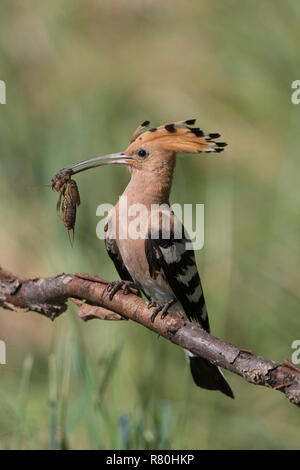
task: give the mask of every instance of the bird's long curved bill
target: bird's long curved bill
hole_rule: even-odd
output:
[[[124,154],[124,152],[119,152],[121,153],[110,154],[102,156],[95,157],[78,163],[70,166],[65,170],[72,170],[73,175],[83,171],[101,166],[112,164],[122,164],[129,165],[132,159]],[[73,169],[84,165],[88,165],[75,171]],[[98,162],[100,163],[93,163]]]

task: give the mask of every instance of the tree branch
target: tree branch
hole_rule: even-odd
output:
[[[158,315],[153,324],[150,319],[152,311],[143,299],[132,293],[125,295],[122,291],[118,291],[111,301],[107,286],[108,282],[96,276],[92,276],[86,273],[74,274],[62,274],[55,277],[28,279],[4,270],[0,268],[0,306],[6,309],[13,310],[21,309],[33,311],[45,315],[53,320],[67,309],[67,299],[73,300],[80,309],[76,312],[84,321],[96,318],[106,320],[123,320],[130,319],[137,322],[181,347],[209,360],[213,363],[241,376],[249,382],[256,385],[262,385],[283,392],[292,404],[300,406],[300,370],[286,359],[281,365],[274,362],[255,355],[251,351],[241,349],[209,334],[198,325],[184,320],[180,313],[169,313],[166,318],[162,319]]]

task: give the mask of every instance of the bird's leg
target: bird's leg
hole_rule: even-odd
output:
[[[158,304],[155,302],[148,302],[148,308],[155,307],[156,307],[151,316],[151,321],[152,323],[156,320],[155,319],[159,312],[161,312],[161,317],[162,319],[166,317],[168,313],[168,309],[177,302],[177,299],[173,299],[168,302],[164,304]]]
[[[112,300],[115,294],[118,290],[123,290],[124,295],[128,295],[130,293],[138,294],[139,292],[139,287],[133,281],[117,280],[119,281],[115,281],[108,283],[107,287],[107,291],[111,293],[110,294],[109,299]]]

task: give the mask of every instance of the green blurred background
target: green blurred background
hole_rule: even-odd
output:
[[[0,8],[0,79],[7,83],[7,105],[0,105],[0,212],[1,216],[0,259],[2,267],[28,277],[49,276],[64,272],[86,271],[111,280],[118,278],[101,240],[96,239],[96,207],[103,202],[115,203],[129,179],[125,168],[110,167],[83,173],[77,177],[82,199],[78,214],[74,248],[70,247],[66,231],[56,215],[57,194],[46,188],[31,187],[47,183],[60,168],[91,156],[124,150],[136,125],[148,118],[152,124],[197,117],[200,127],[210,132],[220,132],[229,145],[223,154],[178,160],[171,202],[205,203],[205,247],[196,253],[214,335],[276,361],[292,358],[291,342],[300,338],[299,294],[300,249],[299,136],[300,106],[291,104],[291,81],[299,79],[300,7],[298,0],[222,0],[159,1],[153,0],[64,0],[40,1],[2,0]],[[231,373],[226,374],[235,393],[234,401],[216,392],[207,392],[194,386],[182,350],[132,322],[79,322],[72,307],[54,323],[36,314],[0,310],[0,338],[7,343],[7,365],[0,366],[0,448],[25,449],[56,448],[87,449],[177,449],[299,449],[299,412],[279,393],[251,385]]]

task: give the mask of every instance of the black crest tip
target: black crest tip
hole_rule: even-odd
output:
[[[190,125],[194,125],[196,121],[196,119],[190,119],[185,121],[184,120],[185,124]]]
[[[169,132],[173,133],[176,132],[176,128],[175,128],[174,124],[167,124],[166,126],[165,124],[165,129]]]
[[[204,136],[204,132],[199,128],[189,128],[191,131],[192,132],[198,137],[202,137]]]

